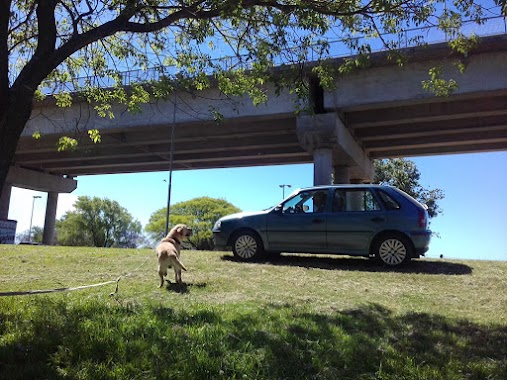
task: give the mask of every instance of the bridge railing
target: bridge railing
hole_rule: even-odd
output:
[[[357,55],[357,50],[352,49],[351,46],[359,46],[363,44],[368,44],[371,52],[379,52],[387,50],[385,46],[386,42],[399,49],[419,46],[418,38],[423,37],[424,43],[431,44],[446,42],[450,41],[450,34],[434,26],[408,29],[399,34],[383,34],[378,37],[350,36],[327,41],[329,45],[326,52],[326,57],[339,58]],[[158,81],[164,78],[171,77],[180,72],[179,67],[173,66],[157,66],[149,68],[124,71],[120,73],[121,84],[125,86],[153,81]],[[483,19],[480,24],[474,21],[465,21],[458,31],[467,36],[474,34],[482,37],[507,34],[507,20],[502,15]],[[62,90],[72,92],[87,84],[102,87],[111,87],[117,83],[113,76],[84,76],[65,83],[60,84]],[[232,56],[211,59],[214,66],[226,70],[239,68],[244,69],[251,68],[249,62],[242,57]],[[315,61],[322,57],[322,46],[314,45],[309,50],[306,55],[307,61]],[[302,50],[296,48],[287,50],[285,57],[295,56]],[[280,65],[291,63],[289,59],[278,58],[274,63]]]
[[[423,37],[425,43],[432,44],[447,42],[451,41],[451,32],[440,29],[436,26],[430,26],[428,27],[422,27],[406,29],[401,33],[395,34],[391,33],[381,34],[378,38],[360,36],[356,37],[350,37],[350,39],[355,39],[355,45],[358,46],[364,41],[370,46],[372,52],[378,52],[387,50],[384,43],[392,43],[398,49],[414,47],[418,46],[418,38]],[[471,20],[465,21],[458,31],[467,36],[474,34],[483,37],[497,35],[507,34],[507,21],[505,17],[501,16],[496,16],[483,19],[481,24]],[[330,42],[331,48],[330,55],[335,58],[350,56],[357,54],[354,50],[350,49],[346,50],[344,43],[345,39],[338,39]],[[317,56],[311,58],[317,59]]]

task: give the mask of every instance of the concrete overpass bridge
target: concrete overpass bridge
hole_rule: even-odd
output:
[[[142,107],[142,113],[135,115],[128,114],[123,107],[115,106],[115,119],[100,118],[88,103],[77,103],[69,108],[58,108],[52,98],[37,104],[17,149],[15,161],[0,201],[0,218],[7,218],[11,185],[48,192],[44,242],[51,242],[58,192],[72,192],[77,186],[76,176],[85,175],[169,170],[171,138],[174,143],[173,170],[184,170],[280,164],[314,163],[314,184],[343,183],[372,180],[373,174],[372,159],[380,158],[507,150],[507,35],[484,37],[481,44],[466,60],[467,68],[464,74],[459,73],[447,44],[435,44],[423,49],[409,50],[409,63],[402,68],[388,62],[383,52],[374,54],[371,67],[336,80],[336,90],[323,91],[317,84],[312,91],[317,114],[297,116],[294,112],[294,98],[287,92],[275,97],[273,85],[265,86],[270,98],[266,104],[254,107],[249,99],[234,99],[234,103],[213,89],[204,91],[196,97],[186,93],[178,93],[171,101],[155,101]],[[459,87],[450,97],[437,97],[423,90],[421,81],[427,79],[429,67],[442,65],[445,75],[458,81]],[[56,143],[61,135],[73,136],[80,141],[76,151],[57,152]],[[84,131],[98,128],[102,136],[101,144],[93,144]],[[217,125],[210,116],[210,107],[219,109],[225,120]],[[36,130],[43,135],[39,141],[31,137]]]

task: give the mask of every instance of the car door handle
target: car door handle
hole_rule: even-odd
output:
[[[386,221],[384,220],[386,219],[379,217],[375,217],[370,220],[377,223],[378,223]]]
[[[323,223],[326,221],[323,219],[316,218],[318,219],[314,219],[313,218],[312,223],[317,224]]]

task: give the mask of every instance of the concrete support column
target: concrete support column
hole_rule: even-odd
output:
[[[332,183],[333,163],[333,152],[331,148],[319,148],[314,150],[313,154],[314,160],[314,185],[328,185]]]
[[[334,184],[348,184],[350,183],[350,179],[349,168],[346,166],[334,166]]]
[[[350,183],[352,178],[367,181],[373,178],[373,164],[365,152],[336,113],[324,113],[313,115],[305,115],[298,117],[296,121],[297,125],[296,129],[299,142],[304,149],[309,153],[313,155],[314,161],[314,184]],[[334,179],[330,178],[334,173]]]
[[[297,133],[299,141],[306,151],[313,155],[314,167],[314,185],[328,185],[332,183],[333,169],[333,149],[336,143],[334,123],[326,118],[320,117],[300,117],[297,121]]]
[[[5,182],[3,188],[0,198],[0,219],[8,219],[9,207],[11,194],[12,186],[10,183]]]
[[[45,221],[43,235],[43,244],[50,245],[54,245],[54,235],[55,231],[56,215],[58,199],[58,192],[49,192],[48,195],[46,209]]]

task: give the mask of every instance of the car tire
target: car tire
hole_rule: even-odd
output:
[[[261,257],[264,251],[262,242],[258,235],[252,231],[244,230],[246,231],[241,231],[235,234],[232,240],[232,247],[234,255],[240,259],[245,261],[257,259],[257,258]]]
[[[413,249],[409,240],[404,235],[391,233],[384,235],[377,239],[373,249],[376,261],[384,265],[391,266],[399,266],[408,263],[412,257]]]

